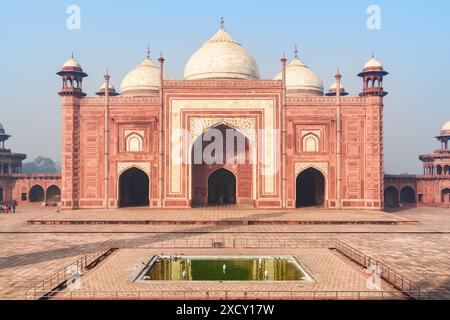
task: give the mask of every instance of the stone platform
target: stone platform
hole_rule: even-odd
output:
[[[55,213],[28,220],[27,223],[31,225],[208,225],[212,226],[231,225],[235,226],[244,225],[254,226],[261,225],[415,225],[420,224],[418,220],[398,216],[394,214],[377,211],[346,211],[315,209],[289,210],[259,210],[232,208],[224,208],[211,208],[172,210],[139,208],[134,209],[96,210],[87,210],[65,211]]]

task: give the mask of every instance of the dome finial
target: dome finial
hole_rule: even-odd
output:
[[[74,54],[72,50],[71,54],[71,58],[74,59]]]
[[[222,14],[219,23],[220,21],[220,27],[222,30],[226,30],[224,28],[224,23],[225,23],[223,15]]]
[[[147,49],[147,58],[150,59],[151,51],[150,46],[148,46]]]
[[[298,59],[298,54],[299,52],[298,47],[296,44],[294,47],[294,58],[297,59]]]
[[[372,54],[371,58],[375,58],[375,54],[373,50],[372,52]]]

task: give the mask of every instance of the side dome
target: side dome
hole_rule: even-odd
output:
[[[335,81],[330,87],[328,93],[324,94],[327,96],[337,96],[337,84]],[[340,95],[343,96],[347,96],[348,94],[346,91],[345,87],[341,82],[340,84]]]
[[[324,87],[323,82],[319,76],[310,69],[302,62],[296,57],[286,68],[286,89],[291,92],[297,94],[307,96],[322,96],[324,92]],[[282,71],[273,79],[276,80],[282,80]]]
[[[150,57],[147,57],[140,65],[126,75],[122,81],[120,88],[121,94],[125,96],[142,96],[155,94],[159,90],[161,86],[160,75],[160,69],[152,63]],[[168,79],[165,75],[163,79]]]
[[[185,66],[184,75],[184,80],[213,79],[231,79],[256,80],[260,78],[260,74],[259,69],[255,60],[250,54],[223,29],[220,29],[211,39],[204,43],[202,47],[193,54]]]

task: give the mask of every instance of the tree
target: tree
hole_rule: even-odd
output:
[[[39,156],[31,162],[24,163],[22,167],[22,172],[25,173],[37,173],[46,174],[44,173],[52,174],[59,173],[59,170],[57,165],[52,159]]]

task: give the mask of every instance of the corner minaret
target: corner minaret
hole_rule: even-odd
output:
[[[382,64],[376,59],[372,55],[372,58],[364,65],[363,72],[357,75],[363,78],[363,91],[359,96],[378,96],[383,97],[387,95],[388,93],[384,91],[383,86],[383,80],[384,76],[390,74],[384,70]]]
[[[80,150],[81,146],[80,139],[81,132],[80,107],[80,103],[85,94],[82,89],[82,84],[83,78],[88,76],[83,71],[79,63],[74,59],[72,54],[72,58],[65,62],[61,70],[57,74],[62,77],[62,90],[58,93],[62,98],[62,116],[63,120],[62,125],[62,196],[61,201],[63,209],[79,209],[79,205],[81,191],[80,184],[81,169]]]
[[[74,59],[72,54],[72,58],[65,62],[61,70],[57,74],[62,77],[62,88],[58,95],[63,96],[72,96],[81,97],[86,96],[82,89],[82,82],[83,78],[88,76],[82,69],[80,64]]]

